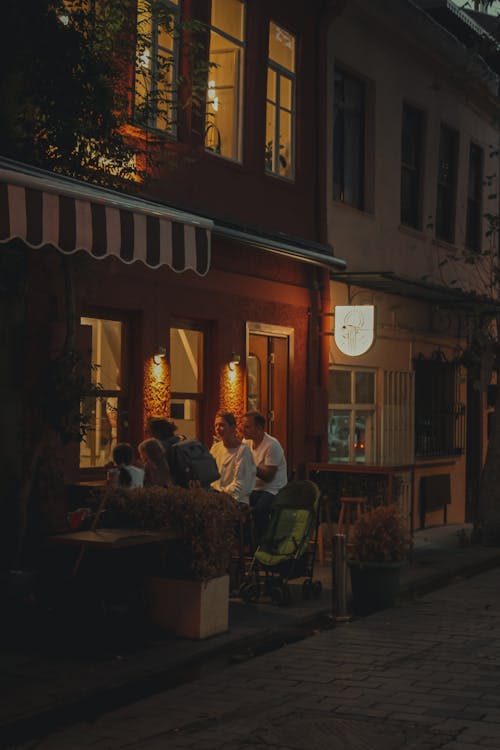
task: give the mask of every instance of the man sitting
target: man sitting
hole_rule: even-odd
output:
[[[259,542],[265,533],[269,522],[271,507],[275,496],[287,483],[287,466],[283,450],[278,440],[268,434],[265,430],[265,417],[257,411],[250,411],[243,416],[242,429],[245,441],[251,449],[256,467],[256,478],[255,489],[250,496],[250,505],[254,510],[255,531]]]

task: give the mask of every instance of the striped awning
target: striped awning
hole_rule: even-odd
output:
[[[0,158],[0,244],[18,237],[33,249],[49,244],[68,254],[83,250],[98,260],[111,255],[128,264],[139,261],[154,269],[166,264],[177,273],[190,269],[202,276],[209,271],[212,221],[176,209],[39,170]]]

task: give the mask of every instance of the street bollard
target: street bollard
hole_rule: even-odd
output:
[[[337,622],[349,621],[350,617],[347,611],[347,558],[346,551],[347,547],[345,534],[335,534],[335,553],[334,557],[335,563],[335,604],[334,615]]]

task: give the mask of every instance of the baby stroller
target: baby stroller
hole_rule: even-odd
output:
[[[290,482],[277,494],[272,507],[270,523],[266,533],[255,553],[248,572],[239,590],[240,595],[245,602],[256,602],[262,594],[270,596],[273,603],[282,605],[290,603],[291,595],[288,585],[289,580],[305,577],[302,588],[304,598],[320,595],[322,587],[320,580],[312,581],[316,550],[316,540],[319,515],[319,499],[320,491],[316,484],[308,480]],[[315,543],[311,547],[310,542],[313,538]]]

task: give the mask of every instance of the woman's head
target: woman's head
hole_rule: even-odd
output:
[[[166,459],[164,448],[159,440],[155,438],[148,438],[139,444],[139,452],[144,462],[149,461],[156,465],[161,465]]]

